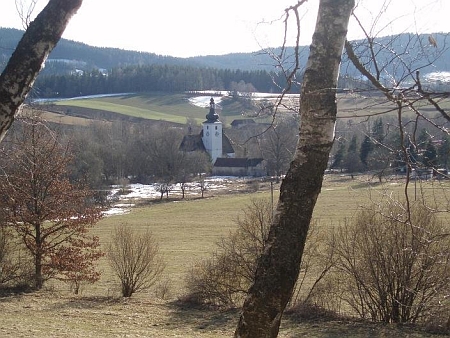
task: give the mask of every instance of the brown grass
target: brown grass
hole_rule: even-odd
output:
[[[129,214],[104,218],[92,231],[101,237],[102,246],[107,244],[114,226],[125,222],[134,228],[140,230],[150,229],[159,243],[160,249],[167,263],[163,282],[170,286],[164,300],[157,297],[161,294],[157,288],[145,293],[137,293],[130,299],[121,299],[119,285],[115,280],[105,259],[101,261],[99,267],[103,274],[101,280],[96,284],[83,286],[79,297],[71,294],[67,285],[50,282],[43,291],[0,298],[0,337],[177,337],[232,337],[239,311],[204,310],[185,306],[177,300],[184,295],[184,276],[195,262],[208,256],[215,248],[215,243],[221,236],[225,236],[236,227],[233,221],[239,214],[243,206],[255,197],[270,198],[269,184],[263,184],[263,191],[252,193],[224,194],[209,192],[204,199],[191,199],[142,205],[133,209]],[[353,215],[357,207],[381,195],[388,187],[401,193],[401,185],[394,182],[374,186],[371,190],[367,190],[369,182],[364,178],[351,179],[345,176],[327,176],[318,203],[314,217],[320,220],[320,225],[338,224],[342,219]],[[314,320],[287,315],[283,322],[279,337],[431,337],[433,336],[411,327],[391,326],[340,319]]]

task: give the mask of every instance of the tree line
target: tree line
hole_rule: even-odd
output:
[[[388,127],[394,122],[392,117],[379,117],[361,126],[362,131],[355,126],[346,129],[341,123],[333,150],[333,156],[331,157],[330,168],[351,173],[366,172],[371,172],[380,179],[387,174],[406,174],[408,164],[413,169],[417,175],[427,170],[433,170],[436,176],[438,169],[446,170],[449,164],[450,146],[450,139],[448,135],[440,133],[437,129],[431,128],[422,123],[410,130],[415,134],[400,141],[398,131]],[[406,156],[402,150],[406,148]]]
[[[282,74],[260,70],[256,71],[247,71],[226,69],[204,68],[185,66],[165,65],[154,64],[150,65],[137,65],[114,68],[110,72],[106,73],[96,69],[89,72],[83,72],[64,75],[50,75],[38,77],[34,90],[34,96],[46,98],[53,97],[72,97],[86,95],[112,93],[158,91],[173,92],[196,90],[232,90],[232,83],[244,82],[252,84],[256,91],[263,92],[280,92],[285,85],[285,80]],[[54,61],[50,67],[58,67],[58,63]],[[64,63],[60,63],[60,67],[65,67]]]

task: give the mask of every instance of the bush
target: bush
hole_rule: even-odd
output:
[[[249,205],[244,209],[244,216],[236,220],[237,230],[228,237],[217,243],[218,250],[207,259],[198,263],[187,276],[187,287],[189,294],[185,299],[189,299],[190,303],[224,306],[234,306],[241,305],[255,276],[257,260],[265,248],[272,216],[272,209],[270,201],[261,199],[253,199]],[[326,242],[324,237],[314,223],[311,228],[303,256],[300,277],[298,281],[293,304],[296,304],[310,300],[314,290],[322,279],[328,272],[333,264],[333,253],[321,250]],[[312,283],[305,283],[306,278]]]
[[[240,304],[253,280],[256,267],[256,260],[262,252],[269,229],[272,212],[270,202],[254,199],[244,210],[244,217],[236,220],[238,228],[235,233],[217,243],[218,249],[210,258],[198,263],[187,276],[187,288],[190,294],[188,298],[193,302],[201,304],[220,305],[228,306]]]
[[[150,232],[140,233],[133,231],[127,224],[122,224],[115,229],[112,239],[107,251],[107,256],[111,266],[115,274],[119,279],[121,283],[122,297],[131,297],[133,293],[145,290],[153,286],[161,275],[164,269],[164,264],[160,256],[158,246]]]
[[[338,272],[344,299],[360,317],[389,323],[424,322],[442,313],[448,313],[449,305],[448,296],[450,289],[450,238],[444,225],[430,209],[419,203],[414,204],[409,208],[407,204],[396,203],[391,201],[379,206],[373,206],[360,211],[352,223],[348,222],[338,231],[337,238]]]

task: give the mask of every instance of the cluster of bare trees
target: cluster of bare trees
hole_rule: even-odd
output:
[[[170,186],[178,182],[183,186],[195,179],[200,180],[200,174],[208,172],[211,164],[208,155],[204,152],[197,151],[193,152],[184,152],[180,150],[180,144],[186,131],[183,127],[145,123],[112,122],[114,123],[100,123],[66,132],[74,148],[75,157],[72,174],[74,179],[84,178],[95,188],[114,183],[120,182],[124,179],[142,183],[159,182],[162,188],[162,194],[170,192]]]
[[[19,119],[1,144],[0,151],[0,241],[0,287],[41,289],[48,279],[57,279],[68,283],[77,295],[84,283],[93,283],[99,280],[101,274],[96,268],[96,261],[104,255],[98,237],[90,235],[89,231],[101,217],[101,209],[96,205],[93,190],[89,188],[85,179],[74,179],[72,172],[74,160],[70,143],[63,139],[61,133],[56,133],[45,123],[36,117]],[[153,285],[162,272],[164,266],[158,253],[158,246],[150,233],[138,234],[128,227],[122,225],[116,229],[106,253],[113,270],[121,284],[122,296],[128,297]]]

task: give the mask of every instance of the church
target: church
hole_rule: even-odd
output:
[[[235,153],[230,141],[223,131],[223,126],[216,111],[215,103],[213,97],[210,100],[209,112],[206,116],[206,120],[202,123],[202,129],[199,135],[185,135],[179,149],[186,151],[204,151],[208,153],[211,159],[213,165],[212,174],[218,176],[266,176],[264,161],[262,158],[236,158]]]

